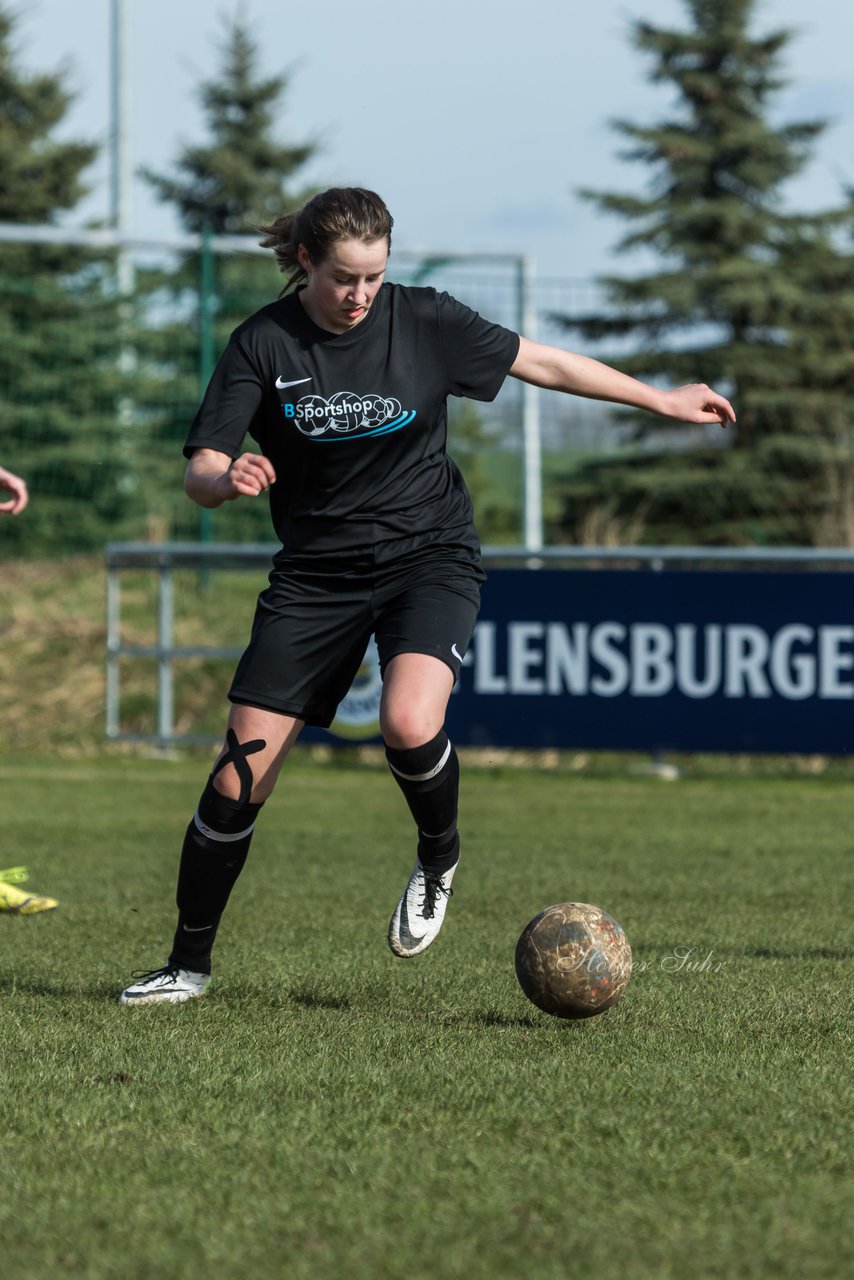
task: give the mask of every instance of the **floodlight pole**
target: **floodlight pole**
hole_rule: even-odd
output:
[[[542,454],[538,388],[523,382],[522,416],[524,463],[524,544],[527,551],[537,552],[543,548],[542,478]],[[524,255],[518,261],[519,330],[526,338],[536,341],[536,310],[534,304],[534,291],[535,269],[533,259]]]
[[[128,38],[125,0],[111,0],[111,185],[110,224],[122,236],[130,236],[132,215],[131,210],[132,179],[129,147],[130,83],[127,66]],[[117,256],[117,291],[122,296],[130,296],[134,287],[134,267],[132,257],[126,245],[120,245]]]
[[[111,0],[111,132],[111,194],[110,223],[117,236],[117,249],[115,269],[115,285],[119,303],[118,317],[121,339],[118,355],[118,370],[126,388],[136,366],[136,357],[130,336],[132,328],[132,297],[135,287],[135,268],[131,249],[126,241],[131,232],[131,173],[129,139],[129,112],[130,84],[127,65],[127,28],[125,0]],[[133,444],[134,404],[127,391],[119,396],[116,409],[127,459],[130,466]]]

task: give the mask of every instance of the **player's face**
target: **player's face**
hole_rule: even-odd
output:
[[[299,295],[311,319],[322,328],[335,333],[345,333],[364,319],[382,283],[388,256],[387,241],[383,239],[367,243],[351,239],[337,241],[319,265],[312,262],[304,246],[299,247],[299,261],[308,274],[308,283]]]

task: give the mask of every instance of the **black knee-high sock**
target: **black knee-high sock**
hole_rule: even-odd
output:
[[[410,749],[386,748],[386,757],[394,778],[404,795],[418,829],[418,857],[423,867],[440,875],[454,866],[459,856],[459,839],[457,828],[459,781],[459,760],[443,728],[429,743]]]
[[[179,911],[179,918],[169,962],[197,972],[210,973],[211,953],[221,916],[247,857],[255,820],[262,805],[233,800],[219,794],[210,778],[202,795],[196,814],[187,829],[181,854],[176,901]]]

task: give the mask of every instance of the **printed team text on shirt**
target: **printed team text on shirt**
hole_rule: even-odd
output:
[[[344,438],[351,439],[388,434],[407,426],[414,420],[417,411],[403,409],[399,400],[373,393],[362,395],[342,390],[328,398],[315,394],[305,395],[295,402],[282,402],[282,409],[286,418],[292,421],[304,437],[329,443]]]

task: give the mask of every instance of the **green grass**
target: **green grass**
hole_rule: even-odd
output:
[[[467,769],[464,799],[465,856],[444,932],[431,951],[413,962],[397,962],[385,948],[384,928],[410,867],[409,815],[383,768],[364,765],[322,766],[298,755],[262,817],[251,856],[220,933],[214,984],[206,1000],[179,1008],[125,1009],[114,998],[133,970],[161,964],[172,932],[176,852],[206,771],[198,760],[0,761],[4,864],[29,863],[32,888],[61,898],[58,912],[24,919],[0,915],[0,1113],[0,1231],[3,1277],[172,1278],[388,1278],[415,1273],[427,1280],[615,1275],[624,1280],[840,1276],[851,1273],[851,923],[850,792],[845,782],[826,778],[698,778],[669,785],[645,778],[573,776],[562,770]],[[635,971],[624,1001],[602,1016],[575,1025],[551,1019],[526,1002],[514,979],[513,948],[524,923],[545,905],[569,899],[597,902],[622,922],[634,946]]]

